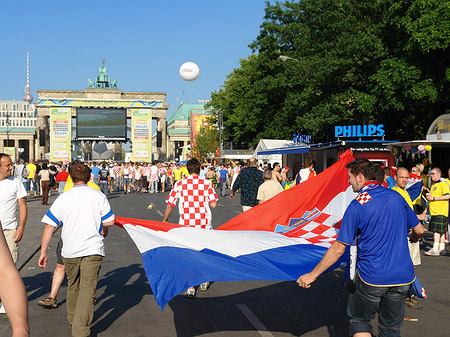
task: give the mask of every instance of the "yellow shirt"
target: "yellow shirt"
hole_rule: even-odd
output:
[[[74,185],[70,175],[69,175],[65,186],[63,192],[63,193],[72,188]],[[95,189],[99,191],[101,191],[100,187],[98,185],[91,181],[88,181],[87,186],[88,186]]]
[[[187,177],[189,174],[187,169],[188,168],[183,166],[181,169],[182,178]]]
[[[176,181],[181,180],[181,177],[182,173],[181,169],[175,169],[173,170],[174,180]]]
[[[449,200],[443,200],[441,201],[430,201],[429,203],[430,215],[442,215],[448,217]],[[430,193],[431,197],[438,197],[450,194],[449,184],[445,181],[441,181],[436,183],[431,186]]]
[[[36,167],[36,165],[32,163],[27,164],[26,166],[29,170],[29,174],[27,178],[28,179],[34,179],[35,175]]]
[[[402,195],[408,204],[411,208],[412,210],[413,208],[413,204],[409,195],[407,191],[403,189],[396,185],[395,186],[391,188],[396,191],[401,195]]]

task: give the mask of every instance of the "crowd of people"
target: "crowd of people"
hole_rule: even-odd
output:
[[[47,263],[47,249],[55,228],[64,223],[60,241],[57,246],[57,264],[53,277],[52,292],[47,298],[38,302],[42,307],[57,308],[56,296],[65,274],[68,278],[67,308],[73,336],[89,336],[98,274],[104,252],[103,240],[115,218],[107,198],[110,193],[157,193],[169,191],[163,222],[168,221],[173,208],[179,206],[179,225],[211,230],[211,209],[216,207],[219,199],[216,190],[225,198],[228,187],[232,199],[239,190],[243,212],[266,201],[286,189],[306,181],[315,176],[314,161],[307,157],[302,168],[295,177],[289,177],[289,168],[282,168],[278,162],[272,165],[260,163],[253,157],[246,163],[215,164],[201,162],[194,158],[185,163],[135,163],[101,162],[44,163],[19,161],[13,164],[9,155],[0,154],[0,219],[3,231],[0,241],[0,279],[0,296],[6,307],[15,336],[28,336],[29,332],[23,282],[15,282],[13,289],[19,295],[15,302],[7,294],[9,288],[4,283],[4,271],[10,269],[18,260],[18,243],[23,235],[27,218],[26,198],[40,197],[43,205],[47,205],[50,192],[60,194],[43,217],[44,229],[38,267],[45,268]],[[297,282],[306,289],[343,254],[346,246],[358,244],[358,270],[352,278],[357,291],[351,294],[349,302],[350,328],[352,333],[372,333],[370,322],[377,310],[380,318],[379,329],[386,330],[387,335],[398,335],[403,321],[405,302],[398,303],[402,297],[411,308],[422,308],[408,290],[414,278],[414,269],[420,262],[419,240],[423,233],[422,221],[429,220],[429,231],[433,232],[434,244],[424,255],[439,256],[445,253],[446,234],[449,228],[448,217],[450,194],[450,182],[442,177],[442,171],[436,167],[430,169],[431,188],[424,187],[416,200],[412,200],[406,188],[411,174],[420,177],[424,168],[418,165],[409,170],[405,168],[383,169],[364,159],[357,159],[348,165],[349,184],[358,195],[352,202],[344,215],[338,238],[313,271],[300,277]],[[393,252],[402,262],[389,263],[388,255]],[[195,297],[195,288],[191,287],[184,292],[187,297]],[[198,288],[205,291],[210,287],[208,281]],[[18,273],[9,273],[8,279],[16,279]],[[17,205],[20,209],[18,222],[15,213]],[[428,201],[423,206],[421,194]],[[2,302],[0,313],[6,313]],[[367,294],[372,296],[368,301]]]
[[[86,163],[91,169],[90,181],[98,185],[103,193],[107,195],[113,192],[134,193],[156,193],[168,191],[173,187],[176,182],[189,175],[185,162],[180,164],[175,162],[163,163],[156,162],[152,163],[105,161],[91,161]],[[41,162],[34,160],[26,162],[22,159],[14,162],[13,175],[23,183],[28,198],[39,197],[43,205],[48,205],[48,197],[52,192],[62,194],[69,178],[68,169],[68,162]],[[247,167],[248,163],[236,161],[225,164],[207,162],[201,164],[199,176],[208,180],[213,184],[214,188],[219,188],[223,197],[226,189],[231,187],[242,169]],[[271,171],[274,179],[280,182],[283,189],[295,186],[295,182],[288,174],[290,170],[286,167],[281,168],[279,163],[260,163],[258,169],[262,172],[267,169]],[[296,179],[303,175],[298,182],[307,180],[310,175],[309,172],[315,172],[312,168],[305,168],[309,171],[306,175],[301,171]]]

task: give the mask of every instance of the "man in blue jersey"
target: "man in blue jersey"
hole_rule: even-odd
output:
[[[340,258],[347,247],[357,238],[358,254],[356,266],[357,270],[354,281],[356,291],[350,294],[347,307],[347,311],[350,318],[350,335],[360,337],[370,337],[373,331],[371,321],[378,311],[379,317],[379,336],[400,336],[405,313],[405,299],[410,285],[415,279],[414,268],[409,253],[407,238],[415,243],[422,235],[424,230],[417,217],[402,196],[395,191],[385,188],[378,182],[374,180],[376,171],[373,164],[365,158],[358,158],[347,165],[349,180],[354,192],[359,194],[349,205],[343,217],[338,237],[312,272],[300,276],[297,281],[301,287],[309,288],[314,281]]]

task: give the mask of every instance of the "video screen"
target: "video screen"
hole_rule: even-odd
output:
[[[91,109],[77,109],[77,139],[93,140],[98,139],[109,140],[107,139],[118,140],[125,140],[127,133],[127,126],[126,109],[111,109],[113,108],[97,109],[93,108]]]

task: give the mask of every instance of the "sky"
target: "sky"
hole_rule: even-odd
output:
[[[124,91],[167,92],[166,103],[170,105],[167,118],[173,113],[181,102],[190,103],[210,99],[211,92],[219,90],[232,70],[239,67],[239,61],[249,56],[251,51],[248,45],[257,38],[264,17],[265,0],[183,0],[101,1],[97,0],[61,1],[27,1],[0,1],[0,10],[2,17],[0,24],[0,100],[22,100],[26,83],[26,52],[30,52],[30,84],[34,100],[38,98],[36,90],[82,90],[88,87],[88,78],[95,80],[102,59],[106,59],[107,74],[111,80],[117,79],[119,89]],[[179,66],[188,61],[196,62],[200,69],[200,76],[195,82],[186,82],[179,75]]]

